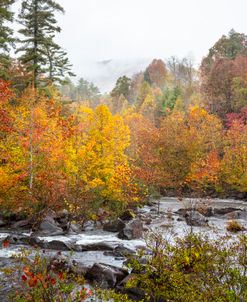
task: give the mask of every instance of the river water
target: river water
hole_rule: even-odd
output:
[[[155,200],[151,206],[145,206],[139,210],[139,216],[146,217],[152,219],[151,224],[145,226],[146,229],[152,231],[155,229],[167,236],[172,240],[177,236],[183,236],[191,230],[184,220],[180,221],[179,216],[176,211],[182,208],[191,207],[201,203],[206,204],[214,208],[224,208],[232,207],[247,211],[247,202],[243,201],[214,199],[212,200],[202,199],[204,200],[186,198],[180,201],[176,198],[166,198]],[[84,232],[76,235],[72,235],[47,237],[42,237],[43,240],[48,241],[56,240],[81,245],[104,243],[115,248],[120,245],[134,251],[141,247],[145,247],[145,239],[133,240],[122,240],[117,237],[117,233],[104,232],[103,230],[97,229],[96,230]],[[69,256],[78,262],[86,266],[91,266],[95,263],[103,263],[121,267],[123,264],[124,259],[107,254],[103,251],[92,251],[88,252],[74,252]],[[193,227],[193,232],[206,234],[213,239],[219,236],[223,236],[227,234],[234,239],[235,234],[231,234],[226,231],[226,224],[228,220],[225,216],[214,216],[208,218],[209,222],[207,227]],[[0,259],[10,258],[15,254],[19,252],[20,246],[12,246],[0,249]],[[247,230],[247,219],[240,219],[239,221]],[[0,235],[0,240],[8,235],[8,232],[2,232]],[[56,251],[48,251],[51,255],[56,253]],[[63,252],[67,256],[70,252]],[[158,211],[158,203],[159,205],[159,214]]]

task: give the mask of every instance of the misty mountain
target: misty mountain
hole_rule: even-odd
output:
[[[108,59],[96,62],[88,62],[83,64],[84,68],[83,72],[77,72],[77,77],[82,77],[95,84],[99,88],[102,93],[108,92],[112,90],[116,82],[119,77],[125,75],[131,78],[134,74],[143,70],[151,63],[152,59],[150,58],[141,58],[139,59],[131,59],[123,60],[117,59],[111,60],[113,59]]]

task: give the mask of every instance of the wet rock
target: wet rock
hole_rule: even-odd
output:
[[[52,240],[54,241],[46,242],[47,241],[40,243],[39,242],[39,246],[44,249],[54,250],[59,251],[72,251],[76,250],[75,245],[72,243],[68,242],[64,242],[57,240]]]
[[[231,207],[226,207],[228,208],[214,208],[214,210],[213,210],[215,215],[223,215],[231,213],[235,211],[239,211],[240,209],[235,208]]]
[[[203,215],[196,211],[190,211],[185,214],[185,218],[187,225],[192,226],[207,226],[208,221]]]
[[[184,217],[185,217],[185,216],[189,210],[190,211],[192,210],[190,209],[181,208],[179,209],[174,213],[179,215]]]
[[[191,212],[196,211],[202,215],[206,217],[212,217],[214,215],[214,211],[212,207],[202,206],[199,205],[198,207],[192,208],[191,207],[187,208],[182,208],[176,211],[175,214],[177,214],[183,217],[186,217],[187,214]]]
[[[126,257],[134,254],[135,252],[135,251],[130,249],[126,247],[122,244],[114,248],[114,252],[115,256],[118,255],[116,256],[121,256]]]
[[[135,218],[136,215],[135,214],[132,210],[126,210],[119,218],[123,221],[129,221]]]
[[[84,251],[114,251],[115,247],[115,246],[114,242],[113,244],[106,242],[95,242],[97,243],[83,244],[76,245],[77,249],[77,250]]]
[[[86,279],[92,282],[93,282],[93,284],[105,289],[109,288],[113,288],[119,283],[128,275],[128,271],[124,269],[116,267],[109,265],[99,263],[95,263],[87,272],[85,276]]]
[[[69,222],[68,218],[64,217],[66,218],[60,218],[55,220],[56,223],[58,227],[62,228],[64,232],[65,231],[68,231],[69,227]]]
[[[59,252],[58,252],[55,257],[52,258],[48,266],[48,270],[52,269],[53,271],[60,272],[65,272],[71,274],[84,275],[87,271],[88,268],[74,260],[70,260]]]
[[[113,232],[118,232],[122,231],[125,226],[125,223],[120,219],[115,219],[117,220],[113,220],[108,222],[103,225],[103,229],[104,231]]]
[[[73,234],[79,234],[82,230],[82,228],[79,224],[75,223],[71,223],[70,225],[69,223],[68,232],[68,233],[72,235]]]
[[[141,220],[137,219],[136,219],[132,221],[131,221],[126,224],[124,228],[118,235],[119,238],[121,239],[125,239],[129,240],[138,239],[142,238],[143,232],[143,224]]]
[[[110,256],[124,258],[131,256],[137,252],[134,250],[132,250],[126,247],[122,244],[117,246],[111,251],[105,251],[104,254],[106,256]]]
[[[85,222],[82,228],[82,232],[83,231],[87,232],[85,231],[91,231],[95,230],[95,222],[91,220],[86,222]]]
[[[30,222],[29,220],[23,220],[19,221],[15,223],[11,226],[13,229],[26,228],[27,228],[31,227]]]
[[[43,242],[43,241],[36,237],[23,235],[13,234],[9,235],[3,240],[7,240],[10,244],[17,245],[28,245],[36,247],[41,247]]]
[[[240,219],[247,220],[247,211],[240,210],[236,210],[238,211],[231,212],[227,214],[226,214],[223,216],[227,219]]]
[[[52,236],[63,235],[64,233],[63,229],[61,227],[57,226],[54,220],[52,222],[51,219],[46,219],[42,221],[39,227],[38,235],[39,234],[41,236]]]
[[[201,214],[206,217],[212,217],[214,215],[214,211],[212,207],[208,207],[205,205],[206,206],[202,205],[204,206],[199,206],[196,210]]]
[[[143,300],[146,298],[145,291],[137,287],[130,287],[132,288],[126,287],[127,283],[133,279],[135,275],[131,274],[126,277],[117,285],[116,290],[122,294],[126,294],[131,301],[138,301]]]

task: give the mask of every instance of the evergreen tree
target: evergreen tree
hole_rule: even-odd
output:
[[[75,74],[71,72],[72,65],[71,65],[67,56],[67,54],[58,44],[54,43],[51,38],[50,44],[46,44],[45,47],[45,52],[47,59],[47,69],[46,69],[48,81],[51,83],[55,82],[59,82],[61,84],[66,83],[66,77],[67,75],[71,77],[75,76]]]
[[[0,0],[0,77],[2,78],[6,78],[7,76],[7,70],[10,64],[9,50],[10,44],[14,42],[14,40],[12,36],[13,32],[11,28],[9,28],[6,24],[6,22],[12,22],[13,20],[13,14],[10,10],[10,6],[16,1],[14,0]]]
[[[18,41],[22,44],[17,51],[22,53],[20,60],[27,68],[27,70],[33,72],[33,79],[34,85],[36,88],[42,79],[48,80],[52,82],[56,82],[62,78],[65,74],[69,72],[70,68],[66,54],[59,45],[54,42],[54,38],[55,34],[60,32],[61,28],[57,25],[57,21],[55,17],[56,12],[64,13],[64,9],[59,4],[52,0],[24,0],[22,3],[22,8],[19,17],[19,23],[23,26],[18,32],[24,37]]]

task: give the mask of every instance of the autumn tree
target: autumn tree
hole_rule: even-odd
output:
[[[160,135],[159,130],[150,120],[146,118],[142,115],[137,113],[130,113],[125,115],[124,119],[126,123],[130,129],[131,139],[131,143],[128,149],[128,153],[131,166],[137,181],[143,186],[143,192],[144,196],[147,192],[147,189],[153,190],[157,192],[163,186],[164,182],[162,171],[159,151],[159,147]]]
[[[246,81],[247,61],[247,57],[243,56],[238,56],[233,60],[225,58],[220,59],[215,62],[210,71],[210,72],[204,80],[202,86],[205,96],[205,104],[208,109],[213,113],[217,114],[224,119],[226,115],[232,112],[238,112],[243,106],[247,105],[246,92]]]
[[[220,148],[221,134],[221,128],[222,128],[220,120],[216,117],[207,113],[205,110],[198,107],[192,107],[187,114],[180,111],[176,111],[164,118],[161,124],[160,135],[160,151],[161,167],[166,188],[176,188],[178,189],[186,185],[193,164],[201,160],[205,160],[210,153]]]
[[[247,37],[245,34],[236,32],[233,28],[228,34],[229,35],[224,35],[216,42],[212,48],[210,48],[208,55],[202,60],[201,69],[203,74],[206,74],[210,72],[210,70],[216,61],[223,58],[231,60],[234,60],[238,55],[242,55],[246,56],[247,54]]]
[[[247,192],[247,126],[240,120],[234,120],[231,126],[227,131],[224,140],[224,155],[221,164],[221,176],[224,187],[228,192],[229,188],[242,192]]]
[[[167,69],[165,63],[160,59],[154,59],[150,65],[147,68],[144,73],[144,80],[150,84],[151,85],[153,85],[157,87],[163,88],[164,85],[166,81],[167,73]]]
[[[26,185],[24,180],[25,176],[24,169],[25,163],[24,156],[20,141],[18,139],[18,135],[16,129],[17,124],[15,119],[16,115],[14,108],[11,104],[11,100],[15,97],[13,93],[10,89],[10,84],[0,79],[0,206],[3,211],[8,211],[22,207],[21,203],[17,203],[18,198],[21,199],[26,196],[25,193]]]
[[[81,106],[79,106],[75,112],[72,125],[74,133],[66,142],[66,172],[68,176],[71,195],[70,200],[71,203],[80,205],[81,202],[91,200],[91,207],[96,209],[101,206],[116,207],[121,207],[124,203],[129,201],[129,192],[130,171],[127,158],[125,151],[129,144],[129,129],[123,122],[122,118],[117,115],[113,116],[105,105],[100,105],[95,110]]]
[[[245,34],[241,34],[231,30],[227,36],[222,36],[209,51],[208,55],[202,61],[201,67],[200,67],[202,83],[202,91],[204,95],[204,101],[205,105],[211,112],[216,113],[222,118],[225,118],[225,115],[240,109],[241,105],[239,103],[243,103],[243,97],[242,88],[244,89],[246,76],[247,38]],[[238,100],[239,96],[242,100]]]

